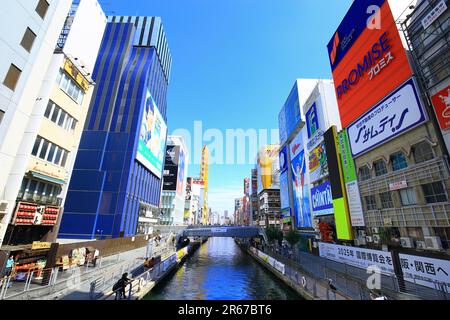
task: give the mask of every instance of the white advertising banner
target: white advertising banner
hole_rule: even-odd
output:
[[[319,250],[320,256],[331,260],[361,268],[366,269],[371,266],[375,266],[379,268],[381,273],[389,275],[394,274],[394,270],[392,256],[390,252],[381,251],[355,247],[343,246],[320,242],[319,245]]]
[[[360,226],[365,226],[363,211],[360,194],[358,185],[358,181],[354,181],[346,183],[346,189],[348,202],[350,213],[351,223],[353,227]]]
[[[372,108],[348,127],[348,134],[353,156],[355,157],[381,144],[386,142],[424,122],[426,118],[421,104],[418,95],[415,82],[412,78],[402,85],[379,104]]]
[[[402,254],[399,254],[400,262],[405,281],[413,282],[434,289],[443,289],[438,286],[440,285],[446,286],[448,292],[450,289],[450,261],[419,256]]]

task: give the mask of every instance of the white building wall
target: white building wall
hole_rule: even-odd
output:
[[[50,63],[55,46],[71,4],[71,0],[48,0],[50,5],[44,19],[39,16],[35,10],[39,0],[2,0],[3,7],[9,10],[0,10],[0,109],[5,112],[0,128],[0,200],[7,200],[9,214],[17,196],[17,188],[6,188],[6,183],[16,160],[20,147],[20,142],[23,138],[36,102],[39,98],[40,89]],[[14,91],[4,86],[3,82],[12,62],[22,71],[20,78]],[[25,50],[20,44],[27,27],[31,28],[37,36],[30,53]],[[0,245],[6,230],[5,226],[11,218],[8,213],[1,220]]]

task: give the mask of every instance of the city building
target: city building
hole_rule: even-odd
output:
[[[73,166],[86,116],[92,96],[94,82],[91,77],[106,24],[106,17],[97,0],[80,0],[74,2],[71,8],[64,13],[65,23],[59,28],[59,35],[49,56],[50,62],[41,82],[38,83],[41,87],[29,117],[26,121],[27,127],[20,141],[13,137],[19,147],[13,169],[7,180],[6,186],[10,192],[16,194],[16,201],[13,214],[8,227],[4,243],[14,245],[31,243],[35,241],[55,242],[62,214]],[[37,35],[28,27],[22,43],[31,50],[33,45],[33,38]]]
[[[164,168],[163,183],[163,188],[161,202],[161,209],[160,224],[177,225],[184,225],[184,212],[186,193],[186,179],[189,162],[188,152],[183,139],[181,136],[169,136],[168,135]]]
[[[258,188],[258,176],[257,169],[252,169],[251,172],[251,191],[250,198],[251,222],[252,225],[256,225],[258,220],[259,214],[259,209]]]
[[[167,134],[167,91],[170,79],[171,57],[161,19],[156,17],[109,16],[93,75],[96,85],[84,128],[68,192],[65,209],[58,237],[64,239],[81,239],[112,238],[134,236],[138,231],[139,216],[151,219],[145,229],[138,232],[151,232],[151,225],[157,223],[161,213],[159,208],[162,188],[163,169]]]
[[[202,149],[201,164],[201,168],[200,179],[203,183],[203,188],[202,211],[202,222],[203,224],[207,224],[209,220],[208,196],[209,174],[209,150],[207,146],[205,145]]]
[[[188,177],[186,182],[185,215],[185,224],[192,225],[197,225],[201,223],[202,201],[204,189],[203,187],[203,183],[199,180],[192,177]]]
[[[265,227],[272,226],[281,227],[280,198],[280,177],[279,154],[280,145],[267,145],[261,147],[258,153],[257,160],[258,184],[258,194],[259,206],[258,211],[259,215],[258,220],[258,225]]]
[[[364,227],[352,224],[356,245],[380,248],[385,245],[401,248],[438,251],[449,249],[449,221],[450,203],[448,197],[450,186],[447,152],[441,132],[435,122],[432,107],[426,98],[426,89],[431,94],[442,89],[448,75],[448,43],[442,33],[441,17],[448,20],[448,11],[439,13],[441,3],[437,1],[424,1],[418,4],[415,12],[406,23],[406,35],[412,50],[411,54],[414,59],[408,59],[387,1],[380,1],[380,13],[384,20],[380,29],[372,30],[365,28],[363,5],[370,5],[368,0],[358,4],[354,2],[329,44],[328,48],[342,124],[348,144],[349,156],[354,159],[362,202]],[[345,29],[356,22],[360,25],[344,49],[339,42],[345,35]],[[380,55],[372,55],[372,46],[380,48]],[[361,72],[363,64],[366,72]],[[429,13],[436,9],[435,15]]]

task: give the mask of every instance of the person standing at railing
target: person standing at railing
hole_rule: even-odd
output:
[[[118,281],[113,287],[113,291],[115,292],[116,296],[115,295],[115,300],[126,299],[126,295],[125,290],[132,280],[133,279],[128,278],[128,273],[124,273],[121,278]]]

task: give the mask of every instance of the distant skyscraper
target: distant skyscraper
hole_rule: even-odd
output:
[[[201,165],[201,169],[200,180],[203,181],[204,185],[204,195],[203,210],[202,208],[203,215],[202,220],[203,224],[207,224],[209,220],[208,196],[209,170],[209,150],[207,146],[205,145],[202,150]]]

